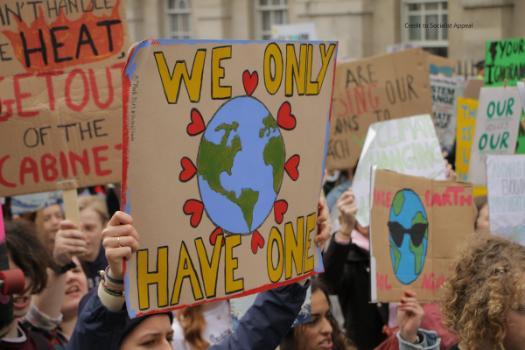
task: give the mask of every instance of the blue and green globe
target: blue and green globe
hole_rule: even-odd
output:
[[[208,124],[199,146],[197,161],[199,190],[206,212],[215,225],[222,228],[225,233],[248,234],[260,227],[272,209],[283,180],[285,153],[284,142],[279,128],[273,116],[261,102],[252,96],[235,97],[222,105]]]
[[[428,220],[426,211],[420,198],[415,192],[409,189],[404,189],[397,192],[393,200],[389,215],[389,231],[390,253],[393,270],[397,279],[404,284],[409,284],[415,281],[422,272],[426,258],[428,242]],[[398,242],[396,243],[395,233],[392,228],[399,228]],[[423,228],[420,232],[420,240],[416,237],[415,230]],[[413,238],[410,231],[415,232]]]

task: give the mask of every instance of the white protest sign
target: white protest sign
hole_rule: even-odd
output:
[[[480,101],[477,113],[476,122],[475,135],[473,140],[468,179],[471,183],[478,185],[482,185],[486,184],[486,174],[485,163],[487,154],[513,154],[515,150],[517,139],[519,122],[522,108],[519,100],[518,89],[515,87],[483,87],[480,93]]]
[[[455,140],[456,126],[456,111],[455,106],[457,98],[463,94],[463,77],[447,77],[440,75],[431,75],[430,79],[432,91],[432,99],[433,119],[436,132],[442,148],[448,152],[451,151]]]
[[[492,233],[496,234],[515,241],[525,246],[525,155],[487,155],[487,178],[490,227]]]
[[[315,24],[311,22],[305,23],[286,24],[280,25],[272,25],[272,39],[279,40],[317,40],[317,34]]]
[[[440,147],[430,115],[419,115],[411,117],[375,123],[370,125],[360,157],[352,185],[358,207],[356,218],[362,226],[369,226],[370,202],[370,188],[371,166],[375,166],[379,169],[391,170],[406,175],[420,176],[435,179],[446,179],[446,170]]]

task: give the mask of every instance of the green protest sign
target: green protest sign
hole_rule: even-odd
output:
[[[506,81],[508,86],[514,86],[518,80],[525,78],[525,38],[510,39],[495,41],[486,41],[484,86],[504,86]]]

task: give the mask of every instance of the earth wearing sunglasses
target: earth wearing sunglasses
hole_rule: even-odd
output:
[[[390,209],[388,227],[389,233],[390,253],[393,270],[396,277],[402,284],[409,284],[415,281],[422,272],[426,258],[428,243],[428,219],[426,211],[420,198],[413,190],[408,189],[404,189],[397,192],[394,198]]]

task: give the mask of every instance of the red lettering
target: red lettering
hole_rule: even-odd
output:
[[[69,176],[69,172],[68,163],[66,155],[62,152],[60,152],[59,159],[62,175],[64,178],[68,178]]]
[[[95,166],[95,172],[97,176],[104,176],[109,175],[113,172],[112,171],[108,169],[103,170],[101,166],[102,164],[100,163],[107,161],[109,157],[102,156],[98,153],[103,151],[108,150],[109,147],[106,145],[103,146],[93,147],[93,154]]]
[[[105,102],[100,102],[99,90],[96,82],[96,78],[93,69],[89,69],[89,77],[91,90],[93,94],[93,98],[96,105],[101,109],[106,109],[112,104],[114,97],[114,91],[112,81],[111,72],[109,68],[106,68],[106,79],[108,94],[107,98]]]
[[[26,175],[32,175],[34,183],[38,183],[40,180],[38,171],[38,167],[36,161],[29,157],[24,157],[21,162],[20,168],[19,183],[22,185],[26,184],[25,183],[25,179]]]
[[[377,282],[376,280],[377,286],[377,288],[381,290],[390,290],[392,289],[392,285],[389,283],[388,279],[388,275],[384,274],[377,273],[376,276]]]
[[[57,163],[57,162],[56,158],[52,155],[48,153],[45,153],[41,158],[41,163],[42,175],[45,181],[56,181],[58,177],[58,171],[56,167]]]
[[[78,175],[77,166],[77,162],[81,165],[85,175],[89,174],[90,170],[88,154],[87,150],[82,151],[82,157],[77,154],[70,151],[69,153],[69,157],[73,175],[76,176]]]
[[[22,74],[18,74],[13,77],[14,92],[15,96],[16,104],[17,108],[17,112],[20,117],[33,117],[38,115],[38,111],[33,111],[29,110],[25,111],[24,112],[22,103],[24,99],[31,97],[31,93],[25,93],[21,91],[20,80],[27,78],[33,77],[33,73],[24,73]]]
[[[55,97],[54,90],[53,77],[56,76],[62,75],[64,73],[61,71],[48,71],[50,72],[45,72],[37,74],[38,77],[43,77],[45,78],[48,97],[50,111],[54,111],[55,109]]]
[[[3,175],[3,166],[4,162],[10,158],[10,157],[11,156],[7,155],[1,158],[0,159],[0,184],[3,186],[11,188],[15,188],[16,186],[15,184],[7,180]]]
[[[3,122],[8,120],[13,114],[13,105],[15,101],[11,99],[7,100],[4,100],[0,105],[0,112],[1,110],[0,118],[0,122]],[[7,107],[7,111],[3,108],[3,107]]]
[[[442,287],[446,280],[446,278],[442,275],[440,275],[436,278],[433,272],[422,276],[422,288],[425,289],[435,291],[440,288]]]
[[[65,98],[66,104],[71,110],[79,112],[83,110],[87,104],[89,100],[89,89],[88,80],[84,71],[78,68],[71,71],[68,75],[66,79],[65,88]],[[76,104],[73,102],[72,95],[72,89],[71,84],[76,75],[80,75],[82,82],[83,86],[82,90],[83,94],[80,103]],[[75,100],[77,99],[78,95],[75,94]]]

